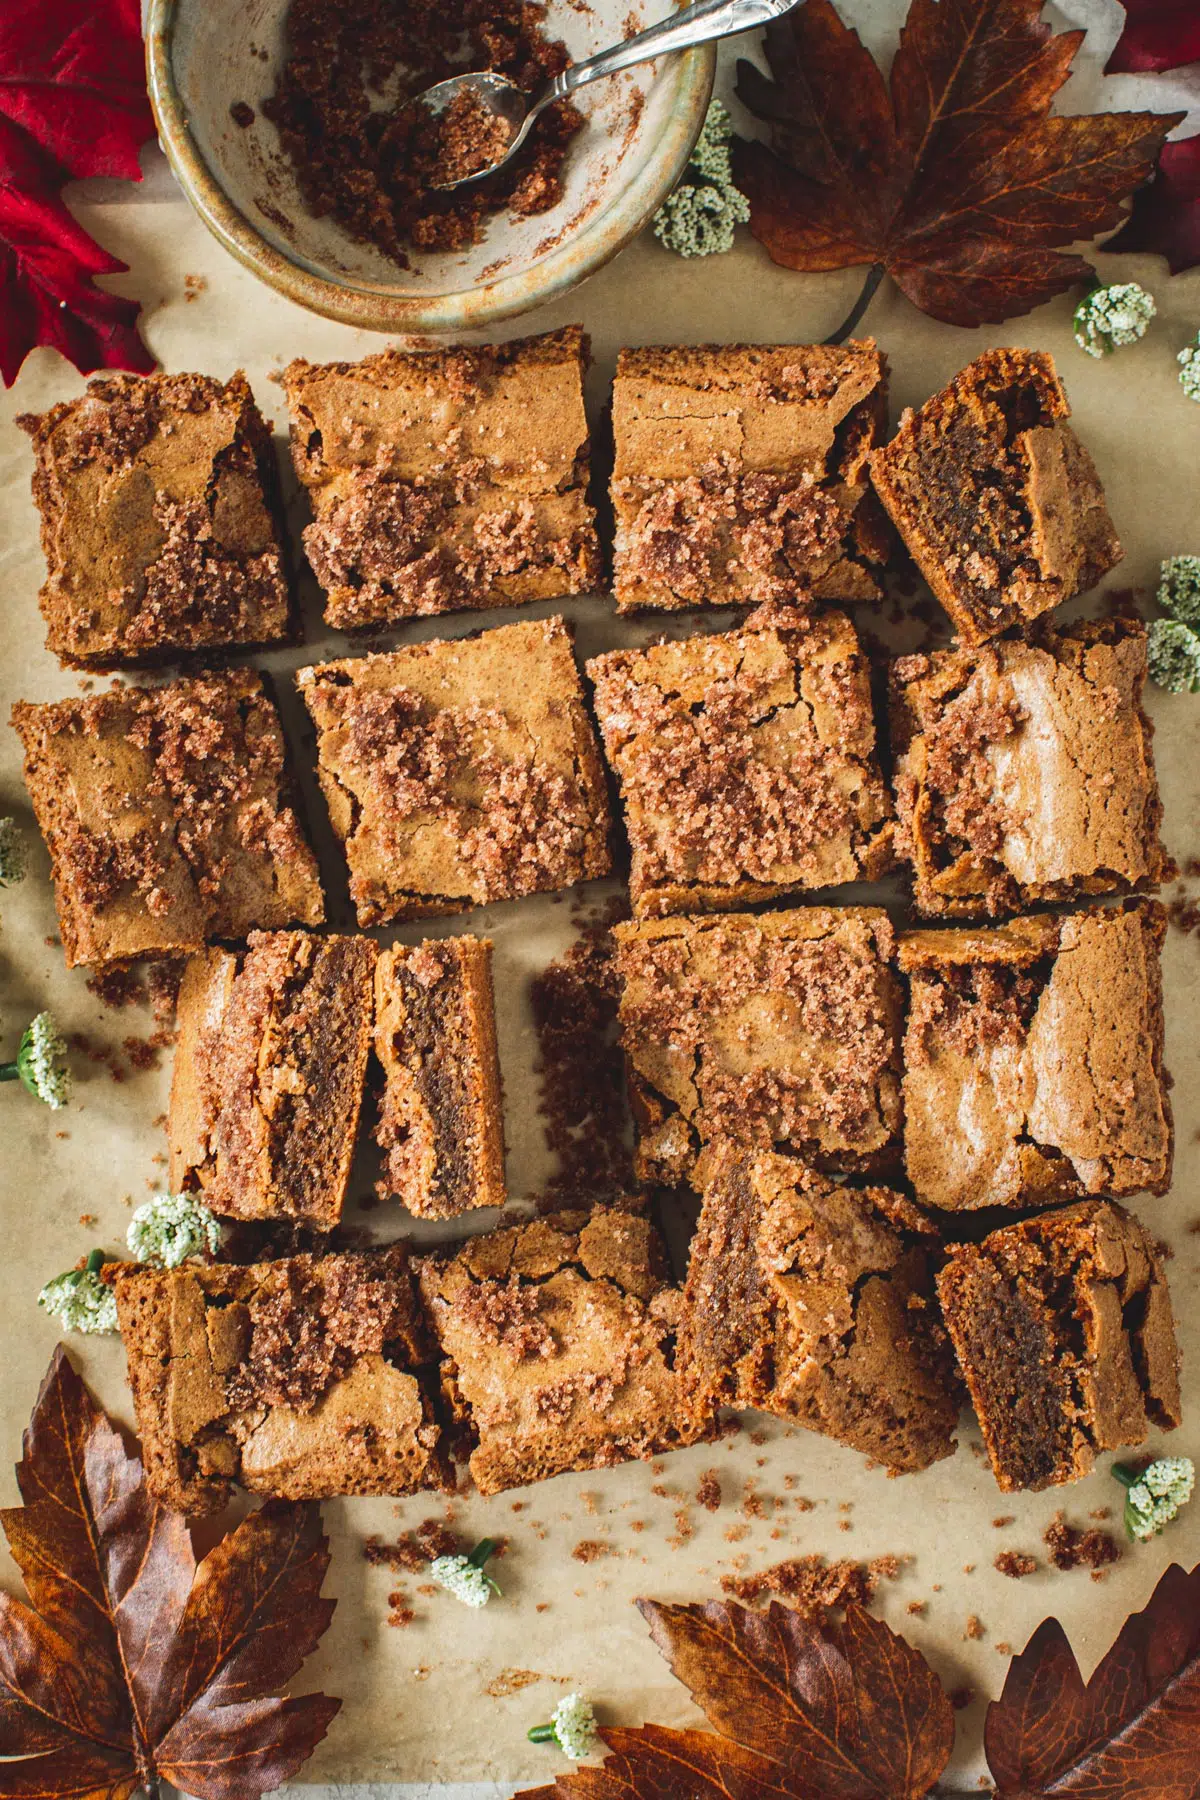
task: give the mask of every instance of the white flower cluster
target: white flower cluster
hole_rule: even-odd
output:
[[[221,1227],[211,1211],[191,1194],[166,1194],[145,1203],[134,1212],[127,1231],[127,1247],[137,1260],[173,1269],[192,1257],[215,1254],[221,1243]]]
[[[19,1077],[30,1093],[55,1111],[66,1105],[70,1091],[70,1074],[64,1060],[67,1046],[59,1034],[53,1016],[48,1012],[41,1012],[33,1019],[23,1035],[16,1061]]]
[[[1081,300],[1074,313],[1074,334],[1077,343],[1088,355],[1099,358],[1118,348],[1133,344],[1141,339],[1156,313],[1154,298],[1137,282],[1112,284],[1094,289]]]
[[[734,131],[728,111],[720,101],[712,101],[685,173],[688,178],[670,195],[654,217],[653,233],[665,247],[686,258],[726,252],[733,247],[736,224],[749,222],[749,203],[733,182],[730,143]]]
[[[1200,401],[1200,333],[1197,333],[1197,345],[1190,346],[1178,353],[1177,360],[1180,365],[1179,380],[1185,394],[1192,400]]]
[[[564,1754],[572,1760],[582,1759],[593,1749],[597,1735],[596,1719],[591,1705],[581,1694],[573,1692],[565,1696],[555,1708],[551,1721],[555,1737]]]
[[[431,1562],[430,1571],[432,1580],[464,1604],[474,1608],[486,1607],[496,1587],[489,1577],[464,1554],[438,1556]]]
[[[45,1285],[38,1296],[38,1305],[51,1315],[57,1316],[65,1330],[93,1334],[114,1332],[118,1329],[117,1308],[114,1293],[101,1279],[96,1269],[89,1267],[82,1270],[73,1270],[55,1278]]]
[[[1123,1521],[1131,1537],[1144,1541],[1158,1534],[1192,1498],[1195,1481],[1195,1466],[1190,1458],[1161,1458],[1150,1464],[1128,1490]]]
[[[11,817],[2,817],[0,821],[0,888],[14,885],[23,879],[27,871],[27,860],[24,846],[15,819]]]

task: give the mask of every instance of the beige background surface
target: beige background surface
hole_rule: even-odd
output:
[[[1154,1545],[1129,1549],[1104,1582],[1048,1570],[1014,1583],[991,1566],[1001,1547],[1039,1552],[1042,1532],[1060,1505],[1077,1524],[1118,1496],[1104,1472],[1063,1493],[1002,1498],[980,1460],[976,1427],[965,1421],[959,1455],[921,1476],[891,1481],[836,1444],[751,1418],[741,1436],[649,1465],[557,1480],[523,1493],[458,1503],[455,1522],[465,1536],[508,1535],[503,1601],[476,1615],[445,1597],[413,1596],[418,1618],[404,1631],[385,1624],[391,1575],[364,1564],[359,1547],[370,1533],[394,1534],[441,1510],[441,1502],[339,1502],[325,1508],[336,1551],[330,1586],[341,1605],[305,1683],[344,1695],[347,1705],[305,1777],[315,1781],[533,1781],[564,1765],[524,1737],[569,1685],[590,1694],[606,1722],[685,1722],[690,1705],[651,1646],[631,1598],[702,1599],[716,1592],[720,1575],[802,1553],[906,1558],[901,1578],[882,1587],[879,1610],[927,1653],[950,1688],[968,1682],[981,1698],[960,1719],[954,1781],[969,1788],[979,1775],[983,1700],[998,1691],[1008,1659],[1048,1612],[1057,1614],[1089,1667],[1170,1560],[1200,1561],[1200,1505]],[[1141,277],[1157,294],[1160,315],[1145,342],[1106,363],[1092,363],[1072,345],[1066,299],[1001,328],[969,333],[930,323],[885,285],[866,321],[893,364],[893,411],[924,398],[987,343],[1025,343],[1053,350],[1068,384],[1078,429],[1098,460],[1127,556],[1110,583],[1151,592],[1161,555],[1199,551],[1200,410],[1178,389],[1174,354],[1200,326],[1200,270],[1170,280],[1154,259],[1100,259],[1109,279]],[[114,1085],[104,1067],[81,1065],[71,1111],[53,1116],[12,1086],[3,1093],[0,1291],[0,1504],[16,1500],[10,1465],[57,1332],[33,1305],[38,1286],[95,1242],[119,1248],[129,1209],[158,1184],[169,1057],[161,1070]],[[261,403],[282,428],[282,394],[269,375],[291,356],[354,357],[380,342],[308,316],[262,289],[207,237],[152,154],[143,191],[91,189],[78,200],[83,221],[132,268],[118,286],[146,302],[146,337],[166,367],[226,374],[244,366]],[[805,342],[826,335],[857,292],[858,275],[801,278],[776,269],[747,238],[731,257],[684,265],[644,239],[565,303],[522,322],[531,331],[582,318],[594,338],[591,402],[600,405],[621,343],[750,339]],[[1170,1272],[1185,1350],[1186,1425],[1161,1448],[1200,1455],[1200,1328],[1197,1324],[1200,939],[1171,930],[1166,947],[1167,1036],[1178,1136],[1174,1191],[1141,1209],[1174,1252]],[[35,595],[43,572],[28,485],[31,457],[12,416],[78,392],[81,380],[51,352],[37,352],[0,406],[0,565],[5,623],[0,705],[72,694],[78,683],[44,651]],[[512,1193],[536,1193],[547,1173],[534,1101],[527,981],[572,935],[561,900],[493,907],[430,929],[488,931],[496,942]],[[33,835],[32,878],[0,899],[0,1021],[8,1047],[34,1009],[50,1005],[65,1028],[110,1044],[152,1026],[136,1014],[105,1012],[61,961],[43,851]],[[1200,854],[1200,699],[1151,692],[1169,847],[1181,863]],[[252,659],[279,677],[293,742],[301,724],[286,678],[302,662],[352,647],[321,627],[312,589],[306,589],[309,639],[303,649]],[[75,1339],[71,1349],[106,1405],[129,1416],[119,1344]],[[571,605],[584,655],[634,639],[603,594]],[[337,926],[349,924],[339,859],[329,843],[305,740],[300,754]],[[0,809],[30,824],[14,734],[0,726]],[[397,630],[394,641],[470,631],[480,618],[463,615]],[[716,1515],[688,1505],[703,1470],[718,1470],[725,1500]],[[487,1693],[516,1669],[538,1678],[506,1698]],[[371,1213],[371,1228],[390,1236],[407,1224],[402,1213]],[[570,1554],[582,1539],[606,1544],[608,1553],[586,1564]],[[186,300],[184,275],[203,277],[204,290]],[[1017,1522],[1000,1532],[991,1520],[1008,1512]],[[973,1613],[984,1635],[963,1637]]]

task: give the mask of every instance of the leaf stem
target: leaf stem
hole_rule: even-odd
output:
[[[477,1569],[481,1569],[495,1552],[495,1541],[489,1538],[483,1538],[467,1556],[467,1562]]]
[[[0,1063],[0,1082],[16,1080],[20,1078],[20,1070],[17,1062],[15,1060]]]
[[[552,1723],[546,1723],[531,1727],[527,1733],[528,1741],[535,1743],[545,1743],[557,1741],[556,1729]]]
[[[884,264],[878,263],[871,266],[859,295],[849,313],[838,329],[823,341],[830,346],[843,343],[861,320],[883,279],[886,272]]]
[[[1139,1481],[1141,1477],[1140,1472],[1120,1463],[1111,1464],[1110,1472],[1112,1476],[1122,1487],[1129,1489]]]

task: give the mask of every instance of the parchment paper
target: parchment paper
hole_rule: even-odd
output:
[[[1053,1611],[1089,1668],[1170,1561],[1200,1561],[1200,1504],[1153,1545],[1130,1548],[1102,1582],[1046,1569],[1018,1583],[991,1566],[1002,1547],[1041,1553],[1041,1534],[1060,1506],[1076,1524],[1120,1498],[1105,1472],[1056,1494],[1001,1497],[985,1467],[973,1422],[963,1426],[959,1455],[920,1476],[891,1481],[850,1451],[777,1422],[749,1417],[741,1436],[664,1459],[454,1506],[464,1537],[508,1536],[501,1600],[480,1614],[407,1586],[418,1618],[404,1630],[385,1624],[394,1576],[361,1558],[367,1535],[391,1537],[442,1510],[441,1500],[331,1502],[324,1511],[337,1548],[329,1588],[340,1599],[334,1625],[302,1681],[344,1696],[344,1710],[304,1777],[313,1781],[536,1781],[563,1765],[524,1736],[570,1686],[589,1694],[608,1723],[685,1723],[695,1717],[630,1603],[635,1594],[696,1601],[717,1593],[720,1576],[799,1554],[906,1558],[901,1575],[881,1588],[879,1610],[928,1655],[950,1688],[968,1683],[980,1698],[963,1714],[952,1776],[966,1790],[979,1778],[983,1700],[998,1693],[1007,1657]],[[866,321],[892,361],[894,411],[923,399],[988,343],[1024,343],[1052,350],[1067,381],[1079,432],[1097,459],[1127,556],[1107,585],[1151,592],[1162,555],[1199,551],[1200,410],[1178,388],[1174,356],[1200,325],[1200,270],[1170,280],[1156,259],[1099,258],[1107,279],[1141,278],[1158,297],[1159,317],[1144,343],[1097,364],[1074,348],[1066,299],[1005,327],[967,333],[927,321],[885,284]],[[115,1085],[104,1067],[81,1062],[71,1110],[53,1115],[13,1087],[0,1096],[3,1166],[0,1277],[0,1504],[17,1500],[10,1464],[58,1333],[33,1305],[38,1287],[95,1243],[120,1249],[130,1205],[161,1184],[169,1053],[162,1068]],[[269,375],[291,356],[351,358],[381,347],[379,339],[313,318],[263,288],[219,249],[179,195],[156,152],[142,191],[94,183],[76,199],[82,221],[132,267],[115,285],[145,302],[147,338],[167,369],[247,370],[261,405],[283,426],[282,394]],[[582,319],[594,338],[590,401],[601,406],[622,343],[819,340],[846,312],[860,276],[799,277],[775,268],[747,237],[731,256],[685,265],[645,238],[563,303],[523,319],[511,333]],[[27,443],[11,418],[78,392],[83,383],[56,355],[38,351],[0,405],[0,548],[5,628],[0,715],[14,699],[49,700],[78,690],[45,649],[35,596],[42,576]],[[1200,1329],[1197,1325],[1200,939],[1171,929],[1166,946],[1167,1041],[1178,1141],[1173,1193],[1140,1209],[1173,1251],[1170,1273],[1184,1347],[1187,1422],[1162,1448],[1200,1455]],[[28,826],[34,865],[26,884],[0,897],[0,1020],[8,1047],[36,1009],[51,1006],[65,1028],[109,1044],[153,1028],[143,1015],[106,1011],[61,962],[44,851],[33,833],[14,733],[0,724],[0,807]],[[536,1193],[548,1171],[535,1104],[528,979],[571,940],[569,907],[545,898],[397,931],[404,940],[467,928],[495,938],[512,1194]],[[1169,847],[1181,863],[1200,853],[1200,699],[1150,689]],[[277,676],[320,851],[335,928],[352,928],[340,856],[331,842],[289,673],[304,662],[356,649],[321,626],[318,595],[305,586],[308,641],[302,648],[249,659]],[[71,1340],[72,1353],[107,1406],[129,1419],[122,1353],[116,1340]],[[583,656],[652,634],[618,622],[603,595],[568,604]],[[1076,0],[1070,11],[1106,21],[1068,104],[1095,105],[1095,75],[1115,34],[1116,6]],[[455,615],[398,629],[394,642],[461,633],[518,615]],[[690,1503],[702,1472],[717,1469],[725,1498],[715,1514]],[[396,1209],[360,1215],[352,1204],[347,1217],[387,1236],[412,1224]],[[866,35],[884,39],[897,9],[879,4]],[[671,631],[720,627],[723,615],[669,622]],[[1110,104],[1139,104],[1135,83],[1119,82]],[[571,1556],[584,1539],[608,1547],[592,1562]],[[0,1561],[0,1581],[15,1586],[12,1563]],[[187,299],[185,275],[207,284]],[[972,1614],[983,1636],[964,1637]]]

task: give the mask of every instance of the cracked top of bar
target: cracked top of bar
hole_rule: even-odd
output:
[[[476,905],[565,887],[609,872],[609,818],[602,764],[572,653],[570,631],[560,617],[499,627],[468,638],[430,641],[387,653],[301,669],[296,680],[318,730],[319,773],[335,832],[344,842],[359,924],[451,913]]]
[[[309,559],[327,594],[326,621],[341,629],[365,628],[416,616],[498,606],[589,591],[599,585],[602,568],[592,509],[587,500],[589,437],[582,395],[589,341],[577,325],[537,337],[424,352],[385,351],[352,363],[313,364],[298,358],[283,376],[292,422],[292,453],[298,476],[309,491],[316,519],[303,533]]]
[[[622,350],[613,388],[615,555],[615,590],[619,611],[786,601],[876,599],[890,539],[886,520],[867,480],[867,458],[886,431],[887,365],[873,341],[836,346],[672,346]]]
[[[257,673],[237,668],[153,688],[126,687],[92,697],[14,707],[12,717],[25,749],[25,778],[39,827],[49,849],[60,930],[69,967],[197,951],[209,939],[243,937],[250,929],[323,922],[324,906],[317,868],[297,815],[285,744],[276,709]]]

